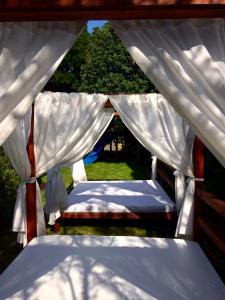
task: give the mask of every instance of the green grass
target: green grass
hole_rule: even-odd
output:
[[[60,234],[85,235],[110,235],[108,236],[125,235],[143,236],[147,236],[148,232],[146,228],[133,227],[129,227],[123,226],[124,227],[114,226],[87,226],[83,225],[85,226],[73,226],[75,227],[69,226],[65,226],[61,227],[60,232]],[[56,234],[49,230],[48,229],[48,234]]]
[[[97,162],[91,165],[88,165],[85,167],[87,175],[88,180],[124,180],[143,179],[147,179],[149,178],[149,174],[147,174],[147,170],[140,167],[137,163],[121,162]]]

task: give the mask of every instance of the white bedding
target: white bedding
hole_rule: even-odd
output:
[[[0,277],[0,299],[37,300],[116,300],[148,300],[152,299],[169,300],[183,299],[198,300],[214,300],[225,299],[225,287],[197,243],[188,241],[156,238],[122,237],[87,236],[44,236],[35,239],[28,245]]]
[[[123,212],[172,212],[176,211],[175,203],[170,199],[157,181],[149,180],[133,180],[131,181],[94,181],[80,182],[77,184],[69,195],[68,201],[66,206],[64,212]]]

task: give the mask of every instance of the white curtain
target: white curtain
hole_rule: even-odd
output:
[[[153,155],[152,156],[151,174],[151,178],[152,180],[156,180],[157,176],[157,156]]]
[[[34,135],[35,147],[35,154],[37,161],[37,174],[41,175],[51,168],[57,165],[64,166],[69,165],[73,162],[80,161],[86,153],[90,151],[99,136],[99,131],[101,128],[103,119],[108,112],[104,108],[104,104],[107,100],[107,96],[100,94],[70,93],[72,94],[62,93],[57,93],[45,92],[38,95],[35,102],[35,131]],[[110,115],[112,118],[112,111],[110,111]],[[105,110],[105,114],[101,113]]]
[[[112,24],[114,29],[134,59],[146,75],[173,106],[176,110],[194,130],[197,135],[221,163],[225,166],[225,102],[224,98],[225,84],[225,19],[188,19],[183,20],[152,20],[130,21],[113,21]],[[188,222],[189,209],[194,210],[190,201],[186,201],[183,206],[178,225],[181,229],[180,232],[184,232]],[[191,199],[190,195],[194,192],[194,178],[189,185],[190,189],[187,192],[187,199]]]
[[[61,165],[71,165],[71,163],[79,160],[91,149],[102,133],[103,121],[106,120],[110,121],[113,116],[113,109],[104,109],[104,104],[107,100],[107,96],[94,94],[90,95],[82,93],[80,94],[70,94],[45,92],[38,95],[35,100],[34,117],[34,145],[36,165],[36,177],[40,176],[53,167],[56,166],[52,180],[52,188],[56,187],[59,198],[50,198],[45,209],[49,210],[51,224],[58,215],[58,211],[63,205],[62,201],[66,199],[63,186],[58,184],[61,179],[57,169]],[[30,167],[26,151],[26,138],[23,132],[29,132],[29,127],[24,131],[21,126],[17,126],[16,130],[13,132],[4,144],[4,148],[12,163],[23,179],[18,193],[14,215],[13,230],[20,232],[23,236],[23,243],[26,244],[26,221],[25,198],[25,182],[29,181],[30,173]],[[41,201],[40,192],[38,188],[37,193],[37,216],[38,235],[43,234],[45,227],[44,228],[43,210],[41,206]],[[30,123],[25,122],[25,127]],[[29,119],[30,112],[28,112],[28,119]],[[110,116],[108,120],[106,116]]]
[[[128,95],[110,96],[110,100],[115,108],[120,114],[122,120],[129,129],[142,144],[147,149],[158,158],[177,170],[175,173],[176,179],[176,203],[178,211],[180,211],[184,200],[185,187],[184,174],[193,178],[192,157],[191,155],[194,136],[193,132],[168,102],[161,94],[148,94],[146,95]],[[183,216],[182,220],[185,216],[185,226],[180,226],[180,222],[177,231],[177,235],[190,235],[192,230],[189,225],[192,221],[192,203],[193,197],[185,200],[191,203],[189,208],[188,215]]]
[[[127,21],[113,21],[112,26],[134,59],[146,75],[173,106],[189,125],[193,128],[197,135],[225,167],[225,102],[224,98],[225,90],[225,19],[186,19],[184,20],[149,20]]]
[[[12,231],[18,232],[18,242],[23,243],[24,247],[27,243],[27,238],[26,231],[27,233],[26,214],[26,204],[25,200],[26,194],[26,183],[35,182],[37,178],[30,178],[31,171],[30,164],[27,153],[26,148],[28,136],[25,136],[23,128],[23,124],[19,123],[16,128],[10,136],[3,145],[4,150],[11,162],[14,168],[17,173],[22,179],[21,183],[17,191],[17,194],[14,212]],[[43,210],[41,204],[41,198],[40,191],[38,183],[36,183],[36,197],[37,219],[37,236],[45,234],[45,224]]]
[[[12,132],[18,123],[23,117],[29,108],[35,97],[47,82],[58,66],[66,53],[70,48],[86,23],[79,21],[74,22],[6,22],[0,23],[0,115],[0,144],[2,144]]]
[[[87,181],[87,177],[84,164],[83,159],[80,160],[72,164],[71,168],[72,170],[73,183],[74,187],[79,181]]]
[[[61,209],[65,206],[66,196],[66,190],[59,172],[59,167],[64,166],[69,166],[73,163],[79,162],[94,146],[110,123],[113,117],[114,108],[104,108],[104,105],[108,98],[108,96],[100,94],[70,93],[72,94],[47,92],[38,94],[35,103],[35,125],[34,138],[37,175],[39,176],[54,167],[54,169],[48,173],[48,179],[46,199],[46,206],[45,210],[49,215],[49,224],[54,224],[55,219],[59,217]]]
[[[45,212],[49,215],[49,219],[48,223],[51,225],[55,225],[55,220],[60,217],[60,209],[63,209],[67,200],[68,196],[64,183],[62,176],[60,172],[60,168],[58,166],[51,168],[47,173],[47,182],[45,191],[46,199]]]

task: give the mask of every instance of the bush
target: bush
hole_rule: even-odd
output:
[[[15,199],[16,199],[16,192],[20,182],[20,178],[16,174],[2,148],[0,148],[0,215],[1,225],[5,224],[6,225],[11,224],[13,215]]]

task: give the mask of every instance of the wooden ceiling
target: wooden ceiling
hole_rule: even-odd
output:
[[[115,19],[164,19],[187,18],[210,18],[214,17],[221,18],[225,18],[225,0],[0,0],[0,21],[18,21],[41,20],[65,20],[82,19],[86,20],[93,19],[102,19],[106,20]]]

